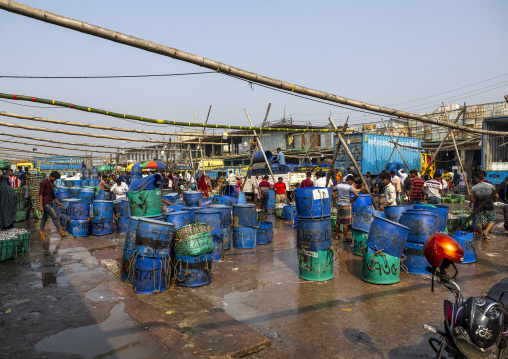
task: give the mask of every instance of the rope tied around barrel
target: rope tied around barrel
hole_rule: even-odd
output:
[[[401,270],[405,271],[404,272],[408,273],[408,269],[406,265],[403,263],[407,258],[407,256],[403,254],[402,253],[400,260],[400,266]],[[407,247],[404,248],[407,250]]]
[[[339,261],[340,249],[338,246],[330,246],[330,248],[329,248],[332,253],[334,262],[338,262]]]
[[[379,262],[375,258],[379,255],[383,256],[386,262],[388,263],[388,261],[386,255],[383,251],[383,249],[378,249],[376,245],[375,248],[376,251],[373,256],[369,259],[368,264],[368,268],[370,271],[374,271],[375,267],[375,264]]]

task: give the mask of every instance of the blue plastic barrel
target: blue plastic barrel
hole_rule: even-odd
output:
[[[171,203],[176,203],[176,201],[180,199],[178,193],[168,193],[163,196],[165,200]]]
[[[66,187],[70,187],[74,186],[74,181],[72,180],[63,180],[63,185]]]
[[[97,200],[93,201],[93,216],[91,224],[92,231],[92,235],[102,235],[111,234],[113,230],[113,201]]]
[[[91,178],[91,172],[89,168],[84,168],[83,171],[83,178],[87,180]]]
[[[324,220],[316,221],[309,219],[305,219],[299,218],[297,222],[297,248],[312,251],[321,251],[329,249],[332,244],[332,234],[331,221],[329,218]]]
[[[226,196],[224,196],[214,195],[212,199],[212,204],[218,204],[230,206],[237,203],[237,199],[232,197]]]
[[[235,186],[227,184],[222,186],[222,194],[225,196],[235,198],[237,201],[238,197],[238,192]]]
[[[69,219],[69,215],[68,214],[70,202],[68,201],[73,200],[68,198],[61,201],[62,207],[59,206],[55,204],[56,212],[59,217],[61,220],[62,221],[66,221],[66,219]]]
[[[191,224],[191,216],[189,211],[174,211],[176,212],[166,213],[165,217],[165,221],[174,225],[174,229],[177,230],[183,226]]]
[[[358,231],[367,232],[367,234],[370,230],[371,224],[374,218],[374,215],[384,218],[387,217],[386,214],[380,211],[376,210],[369,206],[362,206],[358,208],[356,213],[354,217],[352,228]]]
[[[401,225],[408,227],[410,230],[408,237],[408,241],[415,243],[424,243],[429,237],[433,235],[438,231],[439,219],[438,214],[435,212],[415,210],[407,210],[401,217],[399,221]]]
[[[134,165],[131,170],[131,181],[132,181],[136,179],[141,179],[142,177],[142,170],[140,166],[139,165],[137,166]]]
[[[249,227],[255,227],[258,225],[257,216],[256,205],[252,204],[236,204],[232,206],[233,208],[233,222],[234,226]]]
[[[183,204],[175,204],[167,206],[167,210],[173,209],[169,212],[173,212],[171,211],[177,212],[182,211],[182,208],[188,207]]]
[[[119,217],[117,220],[117,229],[119,233],[126,233],[127,231],[130,220],[130,217]]]
[[[400,218],[405,211],[409,209],[413,209],[413,205],[395,205],[393,206],[388,206],[384,209],[386,216],[390,221],[399,222]]]
[[[263,245],[267,244],[271,244],[273,241],[273,223],[268,221],[261,221],[259,224],[257,236],[257,244]]]
[[[98,172],[97,168],[94,167],[92,170],[92,175],[91,177],[93,180],[97,180],[98,178]]]
[[[183,191],[182,193],[182,197],[185,204],[189,207],[200,207],[201,205],[201,200],[203,199],[202,192],[198,191]]]
[[[212,273],[212,253],[193,257],[189,256],[183,256],[175,254],[176,281],[178,285],[186,287],[196,287],[206,285],[211,283]]]
[[[408,273],[414,274],[425,275],[430,274],[424,269],[429,265],[424,255],[423,250],[424,243],[414,243],[408,241],[404,250],[404,254],[406,258],[401,264],[407,267]],[[402,269],[404,267],[401,265]]]
[[[78,199],[81,191],[81,187],[71,187],[69,190],[69,198],[71,198]]]
[[[210,206],[212,204],[212,200],[214,199],[211,198],[205,198],[201,200],[201,206],[202,208],[206,208]]]
[[[306,188],[299,188],[294,190],[297,213],[299,219],[322,218],[329,218],[331,214],[331,188],[311,187]]]
[[[190,216],[191,223],[194,222],[195,218],[195,212],[198,210],[203,209],[200,207],[182,207],[182,211],[186,211],[189,212]]]
[[[407,227],[398,223],[390,221],[385,218],[374,216],[369,233],[369,236],[367,240],[366,246],[375,250],[382,250],[386,253],[394,257],[400,258],[401,254],[403,253],[404,247],[408,237],[410,229]]]
[[[233,227],[233,244],[234,248],[252,248],[256,247],[257,241],[257,228],[239,227]]]
[[[363,206],[368,207],[372,207],[372,199],[370,195],[368,194],[359,194],[357,199],[352,203],[352,213],[355,214],[358,210],[359,208]]]
[[[136,233],[136,238],[135,242],[136,246],[136,254],[148,257],[157,258],[168,258],[173,255],[173,250],[174,244],[173,240],[174,236],[174,225],[171,223],[145,218],[139,218]]]
[[[223,227],[223,235],[222,235],[224,246],[224,250],[227,250],[231,248],[232,232],[232,227],[230,226],[226,226],[228,227]]]
[[[222,212],[220,209],[216,209],[212,208],[213,209],[204,208],[206,209],[201,209],[196,211],[194,215],[194,219],[198,222],[207,224],[209,229],[210,233],[214,236],[222,237],[222,222],[221,218]]]
[[[125,198],[119,198],[121,199],[117,199],[113,200],[113,206],[114,214],[116,214],[120,216],[121,217],[129,217],[130,215],[130,208],[129,201]]]
[[[67,210],[67,214],[71,220],[85,220],[89,217],[90,211],[90,203],[83,200],[77,199],[68,199],[65,201],[69,203]]]
[[[208,208],[213,209],[217,209],[221,210],[222,214],[221,218],[222,220],[222,226],[225,227],[230,226],[232,223],[232,209],[230,206],[218,204],[213,204],[208,207]]]
[[[222,260],[224,248],[224,244],[222,234],[222,232],[220,236],[214,236],[212,237],[214,246],[215,248],[213,252],[212,253],[212,257],[214,261],[214,262],[218,262]]]
[[[127,251],[133,251],[135,246],[136,236],[139,217],[129,217],[129,222],[126,233],[124,247],[124,252]]]
[[[59,187],[58,187],[56,192],[55,190],[55,196],[58,200],[60,202],[65,199],[71,198],[70,197],[70,189],[67,187]]]
[[[453,238],[461,245],[464,251],[464,255],[463,264],[473,263],[477,261],[477,257],[476,254],[473,233],[471,232],[459,231],[449,235]]]
[[[67,228],[70,228],[70,233],[75,237],[87,237],[89,234],[89,222],[86,220],[72,220],[67,224]]]
[[[79,187],[80,189],[83,185],[83,181],[81,180],[74,180],[74,187]]]
[[[140,256],[139,255],[134,258],[134,269],[132,285],[136,293],[145,294],[149,294],[157,292],[161,292],[167,289],[167,284],[170,280],[170,271],[168,274],[168,268],[166,264],[166,259],[158,258],[152,258]]]
[[[82,188],[79,194],[79,199],[83,200],[87,202],[92,203],[94,199],[95,193],[94,189],[92,188]]]
[[[294,216],[294,212],[296,211],[296,206],[287,205],[283,207],[284,219],[287,220],[293,220]]]
[[[439,231],[445,233],[443,232],[447,232],[447,222],[449,210],[449,207],[445,205],[439,205],[438,204],[437,209],[439,212]]]
[[[99,190],[99,191],[96,197],[96,200],[112,200],[115,198],[114,194],[112,194],[108,192],[103,190]]]
[[[266,162],[267,159],[269,163],[271,163],[273,159],[273,153],[270,151],[264,151],[264,156],[262,151],[257,151],[254,155],[252,161],[254,163]],[[265,157],[266,155],[266,159],[265,161]]]
[[[269,196],[267,204],[267,207],[274,207],[275,205],[276,198],[276,194],[275,190],[269,190]]]

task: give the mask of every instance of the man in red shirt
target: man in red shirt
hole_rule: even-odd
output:
[[[413,169],[410,173],[411,179],[411,185],[409,193],[410,205],[417,204],[421,204],[423,196],[423,190],[424,182],[418,175],[418,171]]]
[[[311,179],[310,179],[312,175],[311,172],[307,172],[306,175],[307,178],[301,182],[301,188],[312,187],[314,185]]]
[[[17,176],[15,176],[12,169],[8,169],[9,180],[11,187],[19,187],[19,184]]]
[[[55,226],[58,230],[61,237],[64,237],[70,233],[64,231],[61,225],[58,217],[52,205],[53,201],[57,203],[59,207],[64,207],[56,198],[53,190],[53,186],[55,181],[60,178],[60,174],[54,170],[50,175],[50,177],[43,180],[40,185],[39,196],[39,211],[43,213],[40,225],[39,235],[39,239],[43,239],[46,238],[44,231],[48,216],[50,216]]]
[[[259,183],[259,190],[261,198],[261,208],[265,214],[268,214],[267,209],[267,204],[269,197],[269,191],[272,189],[270,184],[268,181],[268,177],[266,174],[263,178],[263,179],[264,180]]]
[[[286,185],[283,181],[283,177],[278,177],[278,182],[273,185],[273,188],[276,192],[276,203],[285,203],[287,202],[287,198]]]

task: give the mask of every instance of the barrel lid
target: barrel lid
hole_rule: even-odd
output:
[[[113,201],[109,200],[94,200],[93,203],[111,203],[112,205]]]
[[[410,209],[403,213],[416,214],[422,214],[434,216],[439,216],[438,212],[440,211],[437,209]],[[424,213],[425,212],[427,213]]]
[[[230,206],[223,204],[212,204],[207,208],[217,208],[224,209],[228,208],[226,209],[231,209],[231,206]]]
[[[202,209],[202,207],[183,207],[180,209],[185,210],[192,210],[196,211],[197,210]]]
[[[61,202],[85,202],[84,200],[75,198],[65,198],[67,199],[62,199]]]
[[[139,217],[141,218],[138,218],[138,222],[150,223],[151,224],[157,225],[170,227],[174,227],[174,225],[172,223],[159,220],[156,220],[152,218],[143,217]],[[156,216],[155,218],[157,218]]]
[[[382,217],[379,216],[374,214],[373,217],[377,219],[382,220],[394,225],[405,229],[410,230],[410,228],[403,225],[399,223],[392,221],[391,221],[386,218]]]
[[[171,212],[166,214],[166,216],[171,216],[176,215],[174,216],[181,215],[187,215],[191,216],[190,215],[188,211],[174,211],[176,212]]]
[[[211,214],[215,213],[220,214],[222,213],[220,209],[212,208],[201,208],[201,209],[196,211],[196,214],[200,213],[207,214]]]
[[[256,205],[254,204],[233,204],[233,207],[238,208],[256,208]]]
[[[70,189],[79,190],[77,189],[81,190],[81,187],[73,186],[74,187],[70,187]]]

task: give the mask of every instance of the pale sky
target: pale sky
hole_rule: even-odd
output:
[[[420,113],[435,110],[442,103],[473,104],[502,101],[508,90],[507,1],[277,1],[240,2],[176,1],[41,1],[22,0],[24,4],[138,37],[274,78],[374,104]],[[336,121],[343,121],[349,115],[351,124],[375,121],[378,117],[290,96],[255,85],[251,89],[247,83],[219,74],[131,79],[92,79],[80,80],[12,79],[0,78],[0,92],[54,99],[117,112],[178,121],[194,121],[193,109],[197,112],[198,122],[204,122],[209,105],[213,106],[209,123],[248,125],[243,109],[246,108],[255,124],[262,122],[268,102],[272,103],[269,120],[276,121],[283,117],[284,111],[297,123],[326,124],[330,109]],[[61,76],[129,75],[198,72],[206,69],[8,12],[0,10],[0,75]],[[41,105],[19,101],[20,106],[0,101],[0,111],[109,126],[167,131],[180,130],[176,127],[137,124],[118,119],[66,109],[29,107]],[[98,143],[123,146],[122,142],[29,131],[22,131],[30,136],[85,143]],[[82,131],[75,127],[53,125],[2,117],[0,121],[43,127]],[[139,136],[117,132],[87,130],[87,132],[133,137]],[[0,126],[0,132],[22,133],[18,130]],[[40,147],[39,151],[61,153],[66,151]]]

